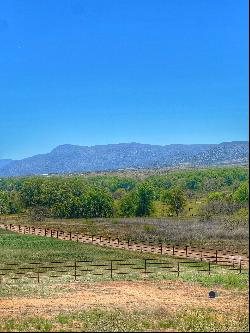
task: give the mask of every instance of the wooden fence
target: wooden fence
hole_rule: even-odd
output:
[[[248,268],[249,260],[248,256],[241,254],[241,255],[237,252],[233,253],[230,251],[210,249],[186,246],[182,247],[178,245],[167,244],[148,242],[150,243],[137,243],[130,240],[125,241],[118,238],[104,237],[101,235],[90,235],[72,232],[67,232],[60,230],[50,229],[38,227],[9,224],[0,224],[0,228],[20,233],[41,236],[56,238],[57,239],[96,244],[101,246],[112,247],[142,252],[145,252],[177,257],[191,259],[202,262],[207,262],[215,264],[232,266],[234,268]]]

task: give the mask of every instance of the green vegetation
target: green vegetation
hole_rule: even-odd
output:
[[[132,251],[128,251],[112,248],[108,248],[100,246],[96,246],[91,244],[72,242],[50,238],[13,233],[0,229],[0,241],[1,257],[4,262],[10,262],[14,261],[21,262],[28,262],[34,260],[39,260],[43,261],[50,260],[72,260],[79,259],[86,260],[104,260],[134,258],[141,258],[156,257],[152,254],[142,254]]]
[[[249,198],[248,179],[248,169],[241,167],[231,167],[167,172],[161,175],[123,176],[111,174],[101,175],[5,178],[0,180],[0,215],[8,223],[12,223],[13,214],[18,217],[16,224],[35,225],[77,232],[107,236],[118,237],[122,240],[145,242],[149,241],[214,248],[236,250],[243,253],[248,247],[248,202]],[[0,331],[8,332],[19,331],[74,331],[166,331],[203,332],[225,331],[229,332],[248,331],[247,315],[244,305],[239,313],[229,307],[223,311],[214,307],[192,307],[181,300],[176,309],[157,306],[150,310],[146,305],[129,309],[109,306],[100,308],[67,308],[59,306],[49,313],[38,313],[34,316],[14,314],[0,319]],[[126,259],[132,262],[137,261],[144,262],[146,258],[159,259],[161,254],[143,253],[30,235],[22,235],[0,229],[0,245],[1,257],[4,262],[17,262],[23,264],[36,261],[47,262],[51,261],[98,260]],[[122,279],[129,285],[134,280],[157,284],[164,289],[163,284],[171,280],[169,288],[194,286],[225,291],[237,299],[244,298],[248,287],[248,274],[241,274],[213,264],[211,276],[205,271],[196,271],[186,263],[182,264],[179,278],[176,272],[178,259],[163,257],[174,266],[174,273],[167,270],[157,271],[151,266],[153,273],[144,275],[137,271],[125,276],[114,273],[114,280],[120,283]],[[36,280],[22,279],[1,283],[0,295],[2,300],[17,299],[21,297],[47,300],[56,297],[60,299],[75,292],[79,285],[78,293],[89,284],[95,289],[98,283],[112,283],[109,272],[103,276],[88,274],[79,277],[77,283],[68,283],[74,281],[74,276],[62,273],[61,277],[55,278],[46,273],[42,274],[40,284]],[[208,263],[200,262],[201,269],[207,269]]]
[[[18,234],[0,229],[0,244],[2,263],[14,263],[25,264],[33,261],[46,262],[55,260],[58,261],[72,262],[75,260],[91,260],[96,261],[101,260],[106,262],[111,260],[120,259],[125,259],[138,264],[143,270],[144,264],[143,259],[157,259],[166,260],[170,263],[172,263],[175,268],[179,259],[176,258],[159,255],[161,254],[143,253],[112,248],[108,248],[96,245],[59,240],[52,238]],[[183,264],[179,267],[181,272],[179,277],[174,273],[151,266],[150,271],[155,272],[148,275],[146,279],[153,280],[159,280],[163,279],[170,280],[175,280],[180,279],[184,281],[199,283],[204,286],[222,286],[226,288],[234,288],[243,289],[247,287],[248,276],[245,274],[239,274],[232,272],[217,265],[213,265],[212,270],[212,275],[210,276],[206,273],[202,274],[188,266],[188,259],[187,264]],[[143,277],[139,274],[131,272],[127,278],[130,279],[142,279]],[[204,262],[199,262],[200,269],[208,269],[208,263]],[[88,280],[94,281],[98,280],[93,275],[89,275]],[[126,279],[126,276],[115,275],[115,279]],[[110,279],[110,274],[108,273],[101,279]],[[4,293],[4,286],[0,294]],[[43,277],[45,284],[47,280]],[[65,282],[71,280],[66,278]],[[183,258],[179,261],[186,261]]]
[[[194,214],[206,219],[219,214],[231,214],[242,208],[247,208],[249,195],[248,182],[248,169],[243,167],[229,167],[227,168],[217,168],[175,171],[165,173],[161,175],[149,176],[142,179],[108,175],[90,176],[86,175],[80,176],[64,176],[9,178],[0,179],[0,214],[28,213],[34,220],[41,220],[46,217],[73,218],[122,217],[172,216],[173,212],[176,216],[189,216]],[[196,210],[189,205],[195,206],[197,201],[205,202],[203,209]],[[37,219],[34,212],[40,212]]]
[[[220,314],[212,308],[204,309],[205,308],[188,309],[173,313],[173,311],[160,308],[150,311],[126,311],[122,309],[112,310],[98,309],[93,309],[83,310],[79,312],[67,313],[60,313],[60,314],[48,319],[42,317],[19,319],[0,319],[0,330],[3,332],[49,332],[53,331],[60,332],[128,332],[163,331],[198,332],[248,332],[248,319],[247,314],[242,314],[238,313],[229,315],[227,312]]]

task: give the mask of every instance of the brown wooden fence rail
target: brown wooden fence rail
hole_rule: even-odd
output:
[[[104,237],[101,235],[91,235],[52,229],[38,227],[8,224],[0,224],[0,228],[24,234],[35,235],[55,238],[59,239],[86,243],[90,243],[103,246],[136,251],[152,253],[183,258],[187,258],[203,262],[208,262],[227,266],[247,268],[249,267],[249,257],[244,254],[240,254],[237,252],[232,253],[231,251],[208,249],[204,248],[199,248],[195,246],[192,247],[188,246],[182,247],[178,245],[166,244],[159,243],[157,244],[151,242],[149,243],[137,243],[130,240],[125,241],[118,238]]]
[[[179,277],[182,273],[187,272],[208,274],[208,275],[221,273],[216,264],[208,262],[204,263],[195,261],[184,261],[176,260],[175,262],[164,259],[117,259],[113,260],[94,260],[55,261],[45,262],[36,261],[25,263],[12,262],[4,263],[0,263],[0,282],[5,283],[10,280],[32,279],[40,283],[42,278],[47,278],[51,279],[56,278],[61,278],[64,276],[70,277],[74,281],[80,280],[91,275],[114,279],[120,276],[144,276],[148,276],[151,274],[175,274]],[[236,268],[228,265],[225,270],[232,270],[239,274],[246,274],[241,265]]]

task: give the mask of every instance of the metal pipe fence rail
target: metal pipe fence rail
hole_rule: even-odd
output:
[[[178,245],[167,244],[148,242],[150,243],[141,243],[133,242],[130,240],[125,241],[118,238],[106,237],[99,235],[91,235],[52,229],[38,227],[9,224],[0,224],[0,228],[18,233],[56,238],[56,239],[73,241],[85,243],[89,243],[103,246],[130,250],[164,255],[178,257],[193,259],[202,262],[208,262],[223,265],[230,265],[228,266],[247,268],[249,267],[249,257],[244,254],[240,254],[237,252],[232,253],[231,251],[220,250],[201,248],[194,246],[188,246],[182,247]]]
[[[47,278],[52,279],[56,278],[69,277],[74,281],[81,281],[82,279],[91,276],[100,276],[104,278],[109,278],[113,280],[119,276],[123,276],[138,277],[142,276],[147,277],[151,274],[175,274],[179,277],[184,273],[213,274],[217,274],[221,272],[215,264],[209,262],[205,263],[193,261],[180,261],[172,262],[168,260],[150,259],[116,259],[112,260],[85,260],[63,261],[54,261],[46,262],[34,261],[26,263],[9,262],[7,263],[0,263],[0,283],[5,283],[10,280],[19,280],[30,279],[35,280],[38,284],[43,279]],[[240,274],[246,274],[241,265],[238,268],[226,266],[226,271],[231,270],[237,272]]]

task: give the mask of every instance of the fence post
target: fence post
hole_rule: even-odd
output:
[[[71,232],[69,232],[70,238],[70,240],[72,240],[72,236]]]
[[[57,231],[57,240],[58,238],[58,229]]]
[[[239,265],[240,263],[239,272],[241,275],[242,271],[242,266],[241,257],[240,260]]]
[[[203,251],[201,251],[200,259],[202,263],[203,260],[203,258],[202,254],[203,256]]]
[[[21,233],[21,226],[19,224],[19,233]]]
[[[160,252],[162,256],[163,253],[163,247],[161,242],[160,247]]]
[[[185,247],[186,257],[188,256],[188,246]]]
[[[145,259],[144,262],[144,272],[146,275],[147,271],[147,259]]]
[[[208,267],[208,273],[210,276],[211,272],[211,265],[209,260]]]
[[[173,256],[175,252],[175,248],[173,244]]]
[[[94,235],[91,236],[92,240],[92,244],[93,242]]]
[[[129,239],[128,238],[127,245],[128,243],[128,249],[130,245],[129,243]]]
[[[177,266],[177,274],[179,278],[180,272],[180,263],[178,261]]]
[[[76,282],[77,274],[77,264],[75,259],[74,266],[74,276]]]
[[[52,230],[51,228],[50,236],[52,237]]]
[[[111,259],[110,265],[111,279],[113,279],[113,262]]]
[[[108,243],[112,242],[111,241],[111,237],[108,238]]]
[[[37,279],[38,283],[40,283],[40,279],[39,272],[37,272],[38,276],[37,274]]]
[[[218,251],[216,249],[216,261],[215,261],[217,265],[218,259]]]
[[[120,240],[119,242],[119,238],[117,238],[118,244],[119,246]]]

